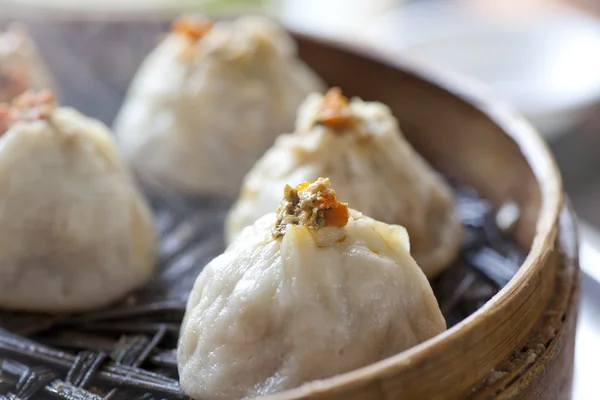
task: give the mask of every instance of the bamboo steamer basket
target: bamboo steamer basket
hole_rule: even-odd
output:
[[[450,73],[381,53],[296,32],[300,56],[330,84],[342,87],[346,94],[383,102],[390,106],[408,140],[433,165],[476,189],[497,208],[510,200],[520,207],[520,217],[514,231],[516,240],[528,255],[520,270],[506,286],[482,308],[449,330],[403,353],[366,367],[271,396],[272,400],[305,399],[434,399],[445,400],[468,399],[569,399],[571,395],[574,345],[579,286],[576,227],[572,210],[563,198],[560,174],[545,143],[522,118],[478,84]],[[27,23],[53,70],[58,71],[66,104],[82,104],[82,111],[94,114],[109,122],[123,93],[137,66],[150,49],[157,34],[164,32],[172,16],[136,19],[130,16],[126,18],[94,19],[31,20]],[[96,63],[92,60],[115,60],[115,47],[127,49],[127,58],[116,76],[114,68],[104,69],[108,62]],[[71,57],[87,61],[86,79],[63,68]],[[89,83],[89,75],[104,83],[106,92],[98,93],[97,82]],[[86,37],[86,45],[69,46],[67,41]],[[109,105],[105,110],[98,110],[98,104]],[[127,40],[138,45],[125,46]]]

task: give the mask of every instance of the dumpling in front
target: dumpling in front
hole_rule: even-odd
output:
[[[428,281],[409,253],[409,239],[404,228],[375,221],[339,202],[327,179],[319,179],[312,184],[304,183],[295,188],[286,187],[283,200],[276,213],[269,213],[244,230],[225,252],[207,265],[196,280],[188,302],[178,347],[178,365],[182,389],[196,399],[219,399],[250,398],[293,388],[313,380],[329,377],[373,363],[416,345],[445,330],[445,322]]]

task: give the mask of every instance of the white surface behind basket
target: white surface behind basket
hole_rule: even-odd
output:
[[[582,225],[580,261],[583,272],[581,291],[581,306],[579,316],[576,340],[575,361],[575,369],[573,395],[574,400],[597,400],[600,389],[600,383],[598,379],[598,360],[600,360],[600,234],[587,226]]]

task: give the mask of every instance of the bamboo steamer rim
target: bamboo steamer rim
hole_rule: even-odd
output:
[[[478,310],[462,321],[444,332],[414,347],[376,363],[329,378],[306,383],[302,386],[265,397],[272,400],[292,400],[328,392],[341,393],[352,388],[357,382],[374,381],[395,369],[410,365],[426,358],[424,350],[448,348],[458,341],[462,335],[477,328],[498,316],[519,291],[531,286],[535,273],[540,273],[553,250],[558,230],[558,220],[563,201],[562,181],[558,167],[544,139],[514,108],[494,95],[489,88],[472,79],[454,72],[411,60],[401,59],[396,55],[332,39],[326,39],[293,29],[294,36],[306,41],[316,43],[398,69],[443,89],[481,112],[515,142],[532,171],[540,190],[541,204],[536,227],[534,240],[525,260],[513,278],[497,294]],[[507,357],[513,350],[507,349]]]

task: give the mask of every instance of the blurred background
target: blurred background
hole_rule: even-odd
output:
[[[575,400],[598,399],[600,383],[595,375],[600,356],[600,188],[600,0],[584,0],[0,0],[0,26],[15,20],[23,22],[29,29],[64,91],[61,101],[77,106],[81,111],[110,123],[118,108],[122,93],[144,57],[156,43],[174,16],[186,11],[196,11],[216,16],[247,12],[267,13],[297,30],[320,35],[454,70],[482,82],[523,113],[547,140],[561,166],[566,189],[582,223],[582,266],[584,270],[582,302],[578,334],[574,396]]]

